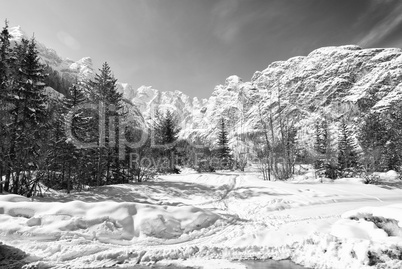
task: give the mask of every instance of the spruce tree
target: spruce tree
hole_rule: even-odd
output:
[[[44,92],[44,80],[45,76],[44,71],[44,66],[39,62],[38,53],[36,49],[36,44],[34,39],[28,40],[22,39],[21,43],[16,45],[14,49],[13,74],[14,77],[10,97],[10,101],[13,106],[11,111],[12,118],[9,126],[10,130],[10,141],[9,158],[11,166],[13,170],[13,192],[16,193],[28,192],[22,188],[20,175],[26,183],[25,171],[32,171],[35,167],[39,167],[39,151],[46,133],[48,113],[47,112],[47,97]],[[9,180],[9,175],[5,186],[8,188]]]
[[[321,155],[325,155],[327,150],[327,139],[328,141],[327,133],[328,125],[327,127],[327,123],[324,119],[324,121],[317,121],[315,125],[315,140],[314,147],[316,152]]]
[[[48,152],[47,161],[49,174],[47,178],[52,182],[47,182],[54,188],[60,188],[67,189],[68,194],[77,184],[82,184],[85,179],[84,169],[86,160],[83,150],[77,148],[73,141],[86,142],[87,132],[91,131],[88,124],[88,120],[84,116],[85,111],[74,111],[74,109],[87,102],[87,100],[78,84],[74,84],[69,89],[67,95],[60,100],[53,100],[51,110],[52,117],[51,121],[52,125],[48,142]],[[80,178],[80,183],[73,179]],[[74,136],[69,138],[69,135]]]
[[[384,143],[383,158],[381,165],[382,170],[393,170],[400,171],[402,164],[402,106],[400,102],[396,102],[391,105],[389,109],[385,114],[383,118],[385,129],[388,135],[386,142]]]
[[[377,171],[382,171],[386,162],[386,149],[385,144],[391,139],[390,134],[392,133],[388,131],[387,121],[382,119],[381,115],[378,113],[370,113],[363,118],[363,123],[360,128],[359,133],[358,139],[363,151],[363,162],[365,165],[365,169],[370,172]],[[391,130],[394,128],[390,126]]]
[[[329,153],[328,148],[328,125],[326,121],[327,120],[318,120],[315,124],[315,134],[314,149],[317,156],[316,157],[314,163],[314,168],[319,169],[321,169],[326,168],[329,162],[327,159],[327,153]]]
[[[67,189],[68,194],[72,187],[71,181],[72,173],[72,169],[73,162],[76,158],[74,145],[70,144],[66,135],[65,128],[64,114],[66,109],[61,101],[53,101],[50,112],[52,116],[50,120],[51,124],[51,128],[48,137],[47,145],[48,149],[47,155],[48,183],[52,188],[61,189]]]
[[[8,22],[6,21],[5,25],[0,33],[0,101],[2,101],[3,107],[6,101],[9,88],[8,86],[10,77],[10,71],[11,73],[10,66],[11,62],[12,50],[10,44],[10,40],[11,36],[8,30]]]
[[[349,128],[345,120],[343,118],[340,123],[340,130],[339,128],[340,134],[338,140],[338,168],[342,171],[349,168],[356,168],[358,163],[358,157],[357,153],[356,146],[351,135]]]
[[[68,89],[68,94],[64,96],[62,100],[63,112],[62,111],[65,128],[69,128],[68,132],[77,140],[83,142],[90,142],[94,135],[89,134],[91,125],[90,123],[91,119],[90,115],[87,111],[83,110],[76,111],[73,113],[74,109],[76,109],[88,102],[88,100],[83,91],[81,86],[77,82]]]
[[[120,133],[119,126],[119,122],[124,115],[121,110],[122,106],[122,93],[117,92],[117,82],[107,62],[105,62],[99,72],[95,77],[93,81],[90,81],[88,85],[90,89],[91,99],[99,103],[99,111],[100,117],[98,123],[98,144],[97,179],[97,184],[102,184],[102,177],[105,173],[105,183],[107,184],[112,183],[111,180],[115,183],[123,180],[120,172],[119,147]]]
[[[172,112],[168,110],[166,113],[157,112],[156,115],[156,120],[154,123],[154,127],[156,138],[157,143],[161,145],[165,145],[172,144],[178,139],[178,133],[180,132],[180,128],[178,126],[177,120]]]
[[[178,135],[181,129],[178,125],[177,119],[173,113],[169,110],[164,113],[157,111],[153,124],[153,129],[154,141],[158,147],[155,151],[158,156],[164,158],[168,160],[167,167],[168,172],[176,171],[175,168],[175,157],[177,156],[176,143],[178,139]],[[162,167],[158,167],[158,170],[163,170]]]
[[[10,115],[8,110],[10,109],[9,102],[9,94],[10,86],[9,88],[11,65],[10,67],[12,51],[10,44],[10,40],[11,36],[8,30],[8,23],[6,20],[5,25],[0,33],[0,138],[1,136],[0,143],[0,194],[3,190],[3,183],[1,183],[3,175],[8,173],[9,168],[7,155],[9,143],[8,138],[9,138],[7,125],[10,120]]]
[[[219,130],[217,144],[218,147],[217,152],[217,156],[219,159],[221,163],[220,167],[224,168],[227,168],[231,165],[233,161],[230,148],[229,149],[228,142],[229,144],[228,134],[226,128],[225,121],[222,117],[219,122]]]

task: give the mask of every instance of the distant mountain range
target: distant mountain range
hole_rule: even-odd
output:
[[[154,111],[158,109],[170,109],[176,111],[182,127],[180,137],[192,140],[200,140],[207,144],[215,142],[219,118],[226,118],[232,146],[236,151],[245,151],[249,144],[245,136],[263,128],[269,114],[273,115],[274,120],[278,120],[278,115],[287,115],[296,110],[299,116],[295,125],[304,131],[299,132],[299,142],[312,146],[312,137],[314,129],[314,122],[319,118],[324,117],[334,122],[332,127],[336,129],[336,120],[343,115],[348,114],[350,123],[358,124],[360,117],[369,112],[386,110],[391,104],[402,100],[402,50],[398,48],[385,48],[365,49],[352,45],[345,46],[320,48],[305,56],[294,57],[284,61],[273,62],[264,71],[256,71],[250,81],[244,81],[239,77],[234,75],[227,78],[224,84],[216,86],[211,96],[207,99],[191,98],[180,91],[166,92],[154,89],[150,86],[142,86],[136,90],[128,83],[118,83],[119,91],[122,92],[129,109],[137,121],[150,122]],[[94,74],[92,60],[88,56],[77,61],[62,58],[53,50],[48,48],[39,42],[38,49],[43,61],[64,75],[75,76],[81,79],[91,79]],[[25,35],[19,26],[11,29],[12,37],[17,41]]]

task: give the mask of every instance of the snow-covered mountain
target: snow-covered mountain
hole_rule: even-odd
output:
[[[354,45],[345,46],[320,48],[305,56],[294,57],[284,61],[273,62],[264,70],[255,72],[250,81],[245,81],[236,75],[228,77],[222,85],[217,85],[209,99],[191,98],[180,91],[166,92],[154,89],[150,86],[145,86],[135,89],[129,84],[119,82],[118,86],[133,114],[137,116],[141,113],[145,121],[150,123],[156,110],[170,109],[176,112],[182,127],[181,137],[193,140],[201,139],[205,143],[213,143],[216,138],[218,122],[221,117],[226,119],[232,146],[237,149],[245,145],[244,136],[239,135],[252,133],[261,128],[261,118],[266,119],[268,111],[277,116],[278,106],[283,111],[297,110],[301,116],[296,125],[305,129],[303,133],[310,137],[314,121],[324,115],[334,121],[346,113],[355,112],[353,120],[358,120],[358,116],[373,111],[381,111],[388,108],[393,103],[402,100],[402,50],[397,48],[383,48],[363,49]],[[38,47],[42,60],[64,75],[73,75],[85,79],[94,76],[92,60],[88,57],[76,61],[61,58],[55,51],[39,43]],[[10,30],[15,40],[21,39],[25,35],[19,26]]]
[[[273,62],[265,70],[255,72],[250,81],[244,81],[237,76],[231,76],[226,79],[224,84],[216,86],[210,98],[201,100],[190,98],[181,92],[163,92],[144,86],[135,91],[129,84],[122,85],[122,90],[127,97],[140,108],[146,119],[150,118],[154,109],[159,106],[174,109],[181,119],[183,129],[180,135],[184,138],[203,138],[207,141],[214,141],[219,119],[223,117],[227,121],[233,148],[240,147],[245,144],[238,134],[252,133],[261,126],[261,118],[266,118],[268,109],[275,115],[280,105],[285,111],[297,110],[302,117],[295,124],[305,130],[300,135],[307,135],[304,139],[311,143],[311,135],[315,120],[323,115],[335,123],[340,116],[348,114],[350,120],[358,122],[359,117],[371,111],[380,111],[385,110],[393,103],[402,100],[402,50],[395,48],[379,48],[365,49],[352,45],[345,46],[320,48],[305,56],[294,57],[284,61]]]
[[[67,58],[63,58],[58,55],[56,51],[52,49],[47,47],[43,44],[37,41],[37,48],[41,59],[44,64],[48,64],[50,66],[55,70],[60,72],[64,76],[71,76],[78,77],[82,79],[86,79],[91,78],[94,74],[92,60],[89,56],[76,61]],[[19,42],[23,38],[29,39],[30,37],[24,32],[20,26],[12,27],[9,30],[12,37],[12,41]]]
[[[85,57],[77,61],[60,57],[55,50],[47,47],[38,41],[36,41],[38,51],[42,63],[50,66],[54,70],[58,71],[63,77],[78,78],[78,80],[87,80],[93,78],[95,74],[91,57]],[[142,115],[135,105],[134,105],[127,99],[125,99],[122,105],[124,110],[127,114],[127,119],[132,125],[143,127],[145,123]],[[9,28],[9,30],[12,37],[11,42],[20,42],[24,38],[29,39],[28,35],[24,32],[20,26],[18,26]],[[48,86],[46,89],[47,94],[53,98],[60,98],[61,94]],[[125,84],[119,83],[118,87],[121,87]]]

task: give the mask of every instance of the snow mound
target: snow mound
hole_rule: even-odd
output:
[[[342,219],[336,222],[332,227],[331,234],[340,238],[351,238],[384,242],[389,241],[402,242],[402,204],[395,204],[381,207],[364,207],[359,209],[346,212],[341,215]]]
[[[379,172],[373,173],[376,175],[382,180],[389,181],[395,181],[399,179],[399,175],[396,171],[392,170],[390,170],[386,172]]]
[[[6,195],[0,195],[0,202],[26,202],[31,200],[27,198],[19,195],[13,194],[8,194]]]
[[[150,205],[124,202],[120,203],[110,201],[91,203],[76,201],[64,203],[55,202],[50,204],[42,202],[30,202],[17,195],[5,195],[0,197],[0,235],[7,236],[15,236],[28,234],[33,237],[54,239],[67,236],[81,236],[88,239],[97,239],[107,242],[111,240],[130,240],[140,237],[153,237],[167,239],[177,238],[184,234],[211,226],[219,219],[218,215],[205,210],[190,206],[177,207]]]

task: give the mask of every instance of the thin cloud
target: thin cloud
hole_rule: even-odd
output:
[[[365,47],[376,46],[374,45],[381,43],[385,39],[399,27],[402,23],[402,5],[400,4],[394,8],[393,11],[386,16],[374,26],[374,28],[358,41],[358,45]],[[376,6],[381,5],[380,3]]]
[[[70,48],[75,50],[79,50],[81,47],[79,42],[73,37],[69,34],[63,31],[59,31],[57,34],[58,39],[65,45]]]
[[[213,34],[219,39],[226,43],[234,42],[239,32],[241,26],[238,20],[234,18],[239,7],[239,1],[219,1],[214,7],[211,11],[212,16],[214,19],[215,28]]]

